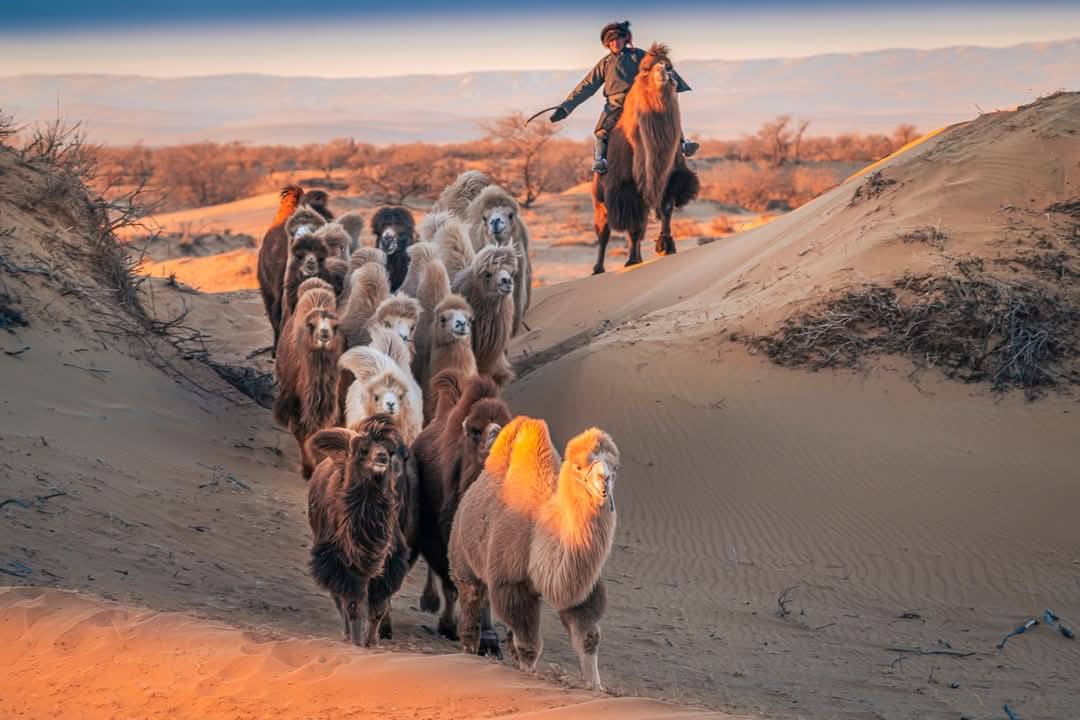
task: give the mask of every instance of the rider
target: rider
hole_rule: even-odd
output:
[[[565,118],[577,107],[604,86],[605,106],[594,131],[595,145],[593,171],[603,175],[607,170],[606,158],[608,137],[621,115],[625,98],[638,72],[639,65],[646,52],[633,46],[629,20],[618,23],[610,23],[601,29],[601,43],[610,50],[609,54],[603,57],[550,116],[550,122],[557,122]],[[684,156],[689,157],[698,149],[698,143],[687,141],[681,136],[681,148]],[[692,89],[674,72],[677,92],[682,92]]]

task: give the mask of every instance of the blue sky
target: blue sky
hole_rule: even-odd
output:
[[[114,0],[33,2],[0,0],[0,74],[85,72],[177,76],[249,72],[336,77],[458,72],[480,70],[578,68],[589,66],[602,54],[597,35],[601,25],[615,19],[631,18],[639,46],[658,39],[669,43],[678,59],[788,57],[900,47],[929,48],[953,45],[1002,45],[1059,39],[1080,33],[1080,2],[925,2],[883,3],[836,0],[827,3],[761,2],[672,2],[660,4],[637,0],[599,4],[554,0],[523,6],[485,0],[451,4],[425,0],[373,3],[332,0],[244,0],[229,2],[194,0],[178,3]]]

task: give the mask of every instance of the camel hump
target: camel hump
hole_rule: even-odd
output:
[[[503,500],[511,507],[530,514],[555,492],[559,469],[560,459],[551,439],[546,421],[519,415],[501,431],[489,454],[485,469],[491,475],[501,480]]]

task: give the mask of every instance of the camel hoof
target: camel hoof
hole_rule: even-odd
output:
[[[419,605],[420,609],[425,612],[434,614],[439,612],[441,604],[440,598],[437,593],[430,593],[425,592],[420,598]]]
[[[603,265],[596,264],[598,265],[594,265],[592,272],[593,275],[601,274],[605,272]]]
[[[627,260],[624,267],[631,267],[642,263],[642,259],[638,258],[635,259],[633,258]]]
[[[486,630],[481,632],[480,639],[477,651],[477,655],[483,656],[494,655],[497,659],[502,660],[503,655],[497,634],[494,630],[490,631]]]

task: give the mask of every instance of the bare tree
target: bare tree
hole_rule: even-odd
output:
[[[801,164],[801,148],[804,135],[810,123],[810,120],[804,120],[799,123],[792,142],[792,159],[794,164]]]
[[[545,168],[545,146],[562,131],[560,127],[548,122],[537,122],[524,126],[525,116],[519,112],[515,112],[483,125],[489,139],[497,149],[506,148],[512,152],[512,156],[494,169],[501,182],[517,195],[523,207],[530,207],[548,185],[551,177]]]
[[[786,162],[792,139],[792,132],[789,127],[791,120],[791,115],[779,115],[773,121],[764,123],[758,131],[757,135],[767,147],[770,157],[770,163],[777,168]]]
[[[357,152],[357,145],[353,138],[338,138],[324,144],[308,146],[309,158],[311,164],[323,171],[326,179],[330,179],[334,170],[344,167]]]
[[[454,159],[442,157],[438,149],[429,145],[417,143],[407,145],[393,146],[379,153],[373,161],[362,169],[356,179],[362,190],[371,194],[376,200],[393,204],[403,204],[411,197],[429,197],[434,195],[452,180],[460,170],[460,163]]]

